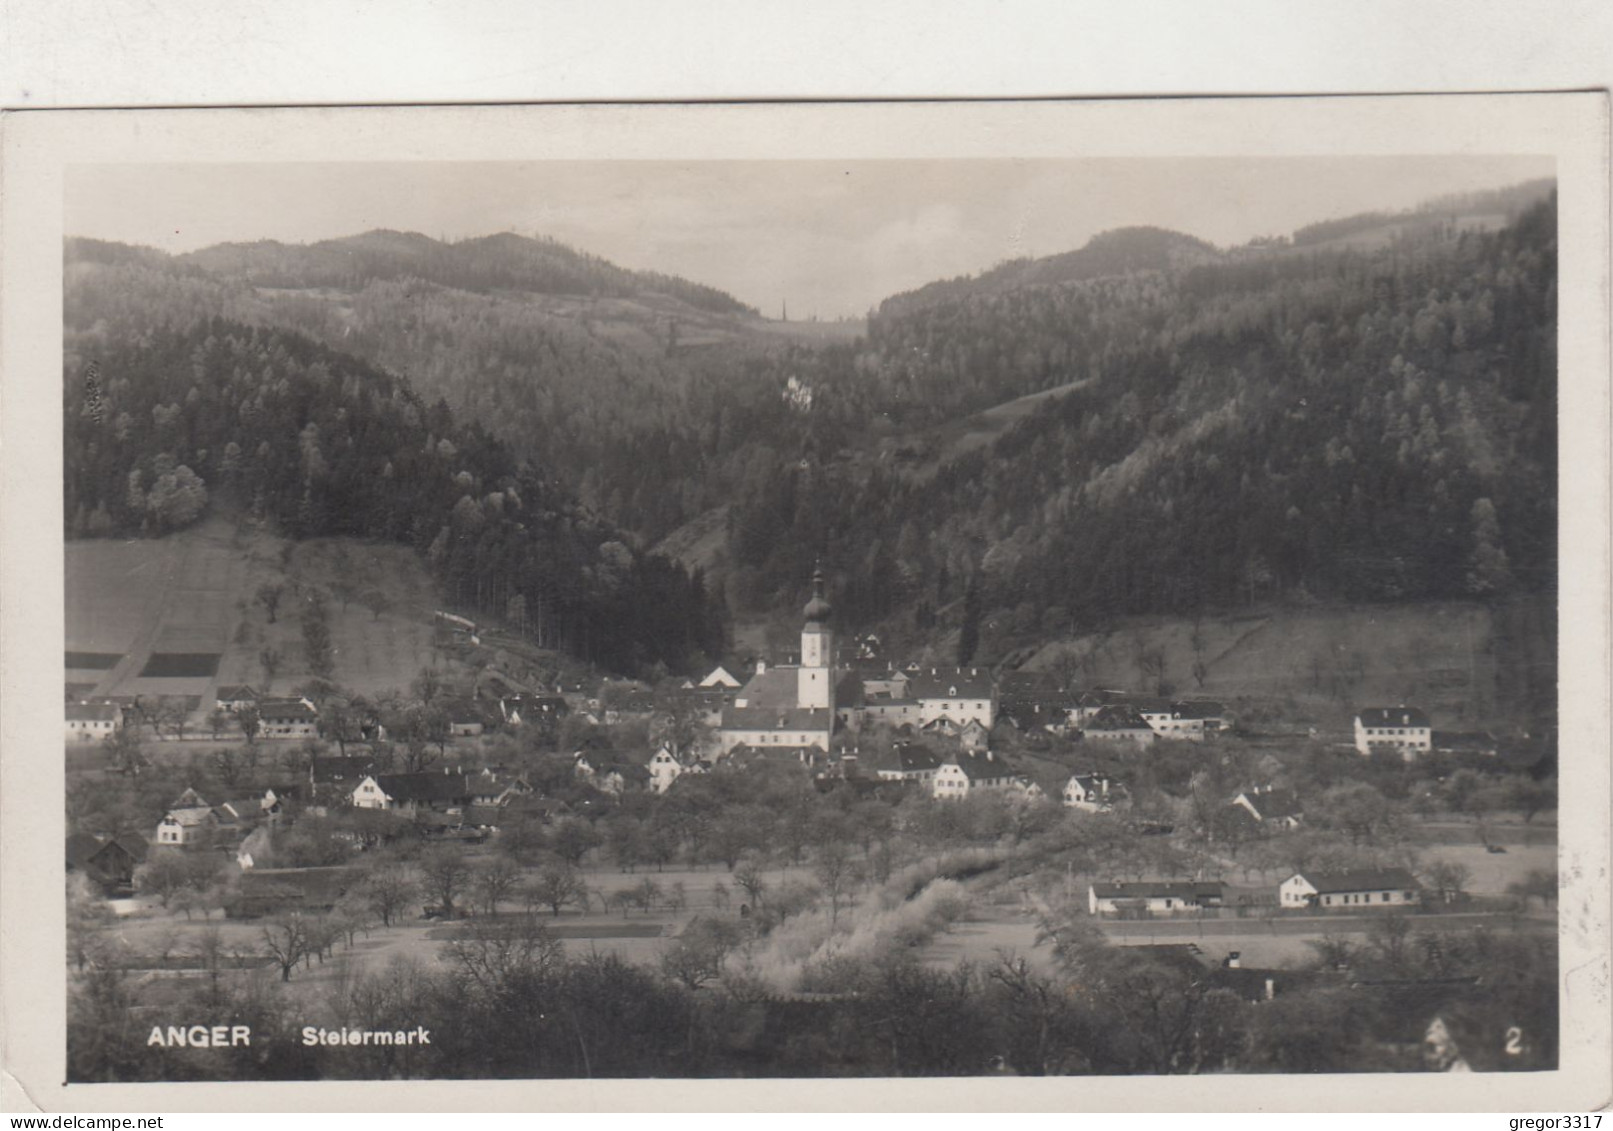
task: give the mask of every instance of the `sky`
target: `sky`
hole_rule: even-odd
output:
[[[183,252],[226,241],[314,242],[384,227],[452,240],[506,231],[546,236],[629,268],[657,270],[721,288],[773,318],[787,302],[791,317],[860,317],[886,297],[937,279],[977,273],[1007,259],[1072,251],[1100,232],[1132,224],[1172,228],[1225,247],[1362,211],[1395,211],[1446,194],[1500,187],[1555,174],[1549,156],[1443,156],[1439,157],[824,161],[616,161],[105,165],[71,167],[64,200],[66,233]]]

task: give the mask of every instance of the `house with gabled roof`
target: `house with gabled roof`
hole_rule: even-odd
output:
[[[1376,751],[1387,751],[1399,754],[1406,761],[1413,761],[1420,755],[1428,753],[1432,746],[1432,728],[1428,716],[1419,709],[1402,705],[1395,708],[1364,708],[1354,719],[1355,744],[1357,751],[1365,757]]]
[[[296,739],[318,737],[318,713],[312,702],[304,697],[261,698],[257,704],[259,717],[258,734],[262,739]]]
[[[1071,775],[1061,792],[1063,806],[1089,812],[1105,812],[1113,809],[1115,800],[1111,796],[1111,783],[1108,778],[1095,773],[1077,773]]]
[[[81,832],[68,835],[65,844],[67,872],[83,874],[90,882],[108,891],[128,887],[132,882],[134,871],[146,858],[148,846],[144,840],[133,835],[115,836],[99,836]]]
[[[990,673],[977,668],[926,668],[912,675],[908,682],[907,696],[919,702],[919,727],[944,717],[959,725],[974,720],[988,731],[995,723],[996,693]]]
[[[1204,740],[1205,734],[1204,719],[1197,715],[1184,713],[1178,704],[1163,700],[1140,700],[1133,704],[1134,709],[1161,739],[1198,742]]]
[[[1245,812],[1256,822],[1264,827],[1290,830],[1299,827],[1305,810],[1294,791],[1266,785],[1253,787],[1238,794],[1230,803]]]
[[[897,742],[892,744],[889,751],[876,757],[864,758],[860,751],[855,753],[860,769],[871,769],[879,779],[890,781],[910,781],[925,785],[933,782],[941,766],[941,759],[928,747],[919,743]]]
[[[1019,776],[1006,760],[989,750],[960,750],[943,761],[932,781],[932,794],[936,799],[947,800],[960,799],[975,793],[1013,789]]]
[[[249,707],[255,707],[261,698],[258,692],[251,685],[242,684],[238,685],[220,685],[215,692],[216,709],[222,712],[231,713]]]
[[[351,795],[353,806],[417,814],[423,811],[447,812],[459,809],[473,802],[476,788],[465,774],[420,772],[416,773],[366,775],[354,788]]]
[[[1089,911],[1090,915],[1119,918],[1140,918],[1160,915],[1169,916],[1196,915],[1222,906],[1225,896],[1225,884],[1215,881],[1149,879],[1145,881],[1094,883],[1089,886]]]
[[[184,847],[194,845],[207,840],[219,825],[219,818],[211,806],[190,807],[170,809],[156,828],[155,843],[164,847]]]
[[[1135,710],[1128,706],[1111,705],[1099,708],[1084,724],[1082,734],[1084,741],[1127,742],[1142,745],[1150,744],[1158,738],[1158,732]]]
[[[684,773],[684,768],[668,746],[663,744],[650,758],[646,767],[649,778],[649,789],[656,794],[665,794],[675,780]]]
[[[83,741],[106,738],[123,726],[123,708],[107,702],[94,703],[83,701],[65,704],[65,734],[67,739]]]
[[[741,686],[741,682],[723,664],[719,664],[699,682],[697,687],[707,689],[718,689],[735,690]]]
[[[1297,872],[1279,885],[1279,906],[1285,909],[1311,909],[1347,911],[1394,909],[1420,903],[1420,888],[1414,876],[1403,867],[1329,872],[1317,870]]]

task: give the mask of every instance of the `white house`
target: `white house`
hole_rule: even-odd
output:
[[[258,732],[260,737],[276,739],[293,739],[317,737],[318,714],[312,702],[304,697],[264,698],[258,702],[259,722]]]
[[[935,798],[945,800],[958,799],[977,792],[1006,790],[1014,787],[1017,776],[1006,760],[998,757],[991,751],[961,750],[950,760],[941,765],[932,781],[932,793]]]
[[[1417,904],[1420,900],[1418,885],[1414,877],[1405,869],[1390,868],[1334,873],[1296,873],[1279,886],[1279,906],[1285,909],[1360,910],[1368,908],[1391,908]]]
[[[1113,807],[1110,797],[1110,783],[1108,779],[1095,774],[1073,774],[1061,792],[1064,806],[1091,812],[1107,811]]]
[[[907,697],[918,702],[918,725],[922,726],[944,717],[961,726],[973,720],[989,731],[995,719],[995,691],[990,675],[977,669],[931,669],[912,675],[907,684]]]
[[[648,763],[650,791],[664,795],[678,777],[685,771],[667,745],[662,745]]]
[[[911,781],[927,785],[934,781],[941,767],[940,759],[928,748],[922,745],[907,743],[896,743],[888,755],[875,769],[876,776],[882,780],[893,781]]]
[[[1356,750],[1365,757],[1377,750],[1389,750],[1397,753],[1408,762],[1429,751],[1432,744],[1431,722],[1422,710],[1401,706],[1392,708],[1364,708],[1354,720]]]
[[[1162,739],[1201,742],[1205,736],[1204,718],[1195,714],[1184,713],[1178,704],[1155,701],[1146,701],[1136,705],[1137,712],[1154,732]]]
[[[122,727],[123,719],[122,709],[115,704],[79,702],[66,704],[65,731],[66,738],[84,741],[107,737]]]
[[[1089,888],[1089,913],[1094,916],[1125,917],[1195,915],[1222,905],[1226,886],[1219,882],[1159,880],[1146,880],[1137,882],[1093,883]]]
[[[171,809],[156,828],[156,843],[161,846],[183,847],[197,842],[218,825],[218,817],[210,806]]]

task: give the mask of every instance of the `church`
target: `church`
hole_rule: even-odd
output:
[[[833,610],[825,595],[824,577],[820,567],[813,576],[813,595],[804,608],[805,623],[801,633],[800,664],[771,666],[761,662],[747,683],[735,693],[732,703],[724,709],[719,733],[721,753],[726,754],[737,746],[818,747],[826,753],[830,749],[835,717],[835,684],[833,636],[829,622]]]

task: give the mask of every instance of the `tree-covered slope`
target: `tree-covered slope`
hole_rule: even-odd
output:
[[[578,504],[539,465],[518,458],[478,425],[459,426],[445,403],[427,404],[401,378],[290,332],[213,319],[180,329],[158,328],[131,337],[90,331],[75,336],[64,370],[65,503],[69,535],[154,534],[188,525],[209,505],[230,507],[271,522],[292,536],[355,535],[406,543],[425,553],[450,601],[544,627],[548,642],[622,669],[641,670],[658,661],[680,670],[722,647],[721,622],[700,581],[663,558],[633,551],[628,537]]]
[[[848,611],[869,622],[960,605],[965,577],[976,577],[983,615],[1041,609],[1065,612],[1079,625],[1127,613],[1186,612],[1277,599],[1389,600],[1468,597],[1550,589],[1556,570],[1556,230],[1554,201],[1544,202],[1494,233],[1430,226],[1368,250],[1284,252],[1176,271],[970,297],[875,318],[865,348],[847,355],[819,354],[806,380],[813,397],[792,432],[843,439],[870,417],[922,424],[1001,395],[1081,382],[1041,404],[988,447],[971,450],[917,482],[890,461],[805,459],[793,443],[770,469],[746,475],[729,512],[731,585],[762,602],[799,584],[804,556],[825,551],[838,569]]]

